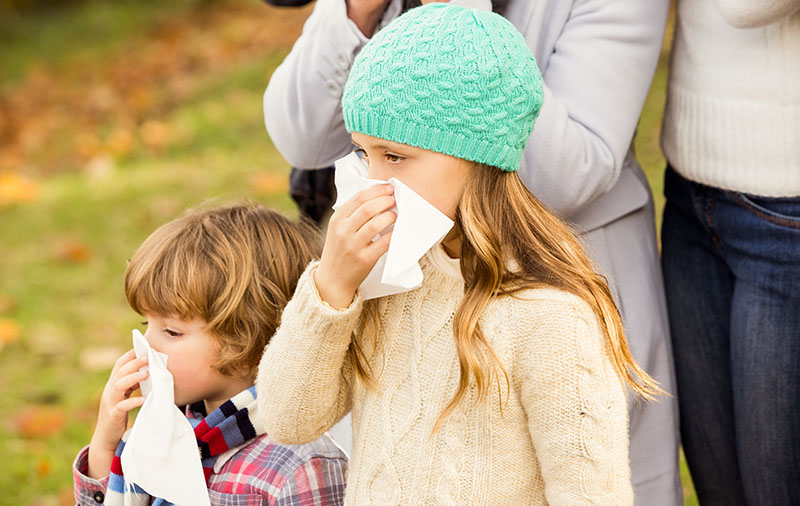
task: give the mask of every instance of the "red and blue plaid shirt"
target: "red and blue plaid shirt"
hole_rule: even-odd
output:
[[[220,456],[208,481],[209,494],[212,506],[337,506],[343,503],[348,460],[343,451],[326,435],[311,443],[303,445],[283,445],[271,439],[266,435],[262,435],[243,445],[237,452],[225,458]],[[108,479],[94,480],[86,476],[88,464],[88,445],[78,455],[73,465],[75,503],[80,506],[93,506],[103,503]]]

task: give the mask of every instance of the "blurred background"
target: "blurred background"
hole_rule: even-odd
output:
[[[76,454],[90,439],[102,389],[115,359],[130,347],[130,332],[141,320],[127,305],[121,285],[126,260],[151,231],[189,207],[249,198],[293,215],[297,212],[287,194],[289,166],[272,146],[263,125],[261,96],[271,74],[290,49],[313,5],[301,8],[275,8],[256,0],[115,0],[0,0],[0,405],[4,414],[0,423],[0,505],[56,506],[73,504],[71,465]],[[666,82],[667,43],[638,130],[635,149],[653,187],[660,222],[664,162],[657,144]],[[684,465],[684,486],[688,505],[697,504]]]

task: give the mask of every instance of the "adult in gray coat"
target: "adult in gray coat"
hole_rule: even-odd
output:
[[[525,37],[541,69],[545,85],[544,104],[523,158],[520,175],[532,193],[557,213],[575,225],[599,268],[607,275],[624,319],[629,345],[637,361],[669,392],[676,393],[662,282],[655,237],[653,207],[648,184],[630,149],[635,129],[659,55],[669,0],[578,0],[567,2],[555,0],[509,0],[503,13]],[[353,149],[342,118],[340,99],[353,59],[374,31],[401,13],[404,0],[318,0],[290,54],[274,73],[264,96],[265,125],[276,147],[294,167],[324,168]],[[678,468],[678,407],[673,397],[651,403],[629,402],[632,476],[637,506],[681,505],[682,498]]]

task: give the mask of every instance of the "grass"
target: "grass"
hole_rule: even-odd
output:
[[[0,335],[0,401],[7,415],[0,429],[0,451],[5,457],[0,479],[0,505],[72,505],[70,467],[75,454],[91,437],[99,396],[111,366],[103,351],[120,352],[129,347],[130,331],[141,319],[127,307],[121,288],[126,259],[155,227],[177,216],[188,207],[235,199],[252,199],[292,214],[296,211],[287,196],[288,166],[270,143],[263,126],[261,96],[269,75],[289,50],[287,42],[249,52],[232,64],[200,73],[190,91],[179,99],[167,98],[155,102],[167,105],[145,115],[165,126],[167,141],[154,145],[141,141],[138,133],[123,154],[94,153],[81,162],[63,162],[55,169],[42,168],[41,159],[25,159],[14,167],[31,180],[34,190],[25,199],[0,205],[0,320],[14,328]],[[153,30],[189,18],[198,10],[214,9],[212,3],[187,0],[165,3],[88,1],[69,9],[27,14],[0,21],[0,68],[3,76],[0,99],[23,92],[28,78],[42,69],[55,74],[81,65],[89,70],[103,67],[147,44]],[[662,61],[640,124],[636,148],[651,182],[660,210],[660,183],[664,165],[657,145],[666,69]],[[208,16],[263,16],[264,29],[286,37],[283,19],[295,15],[297,30],[307,10],[289,14],[257,5],[242,13],[244,0],[225,0]],[[52,140],[60,149],[74,140],[68,136]],[[78,125],[71,136],[100,135],[95,129],[84,133]],[[238,30],[234,20],[222,30]],[[686,504],[696,504],[689,489]],[[113,129],[114,125],[103,123],[97,129]],[[684,466],[684,483],[690,482]]]

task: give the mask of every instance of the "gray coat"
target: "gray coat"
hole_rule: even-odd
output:
[[[670,0],[510,0],[505,15],[525,37],[541,69],[545,85],[544,104],[523,158],[520,175],[532,193],[559,215],[574,224],[599,269],[607,275],[625,321],[628,341],[635,359],[670,392],[676,394],[661,275],[656,244],[652,200],[648,184],[631,150],[635,129],[659,55]],[[273,74],[264,96],[265,124],[276,147],[293,166],[307,168],[326,167],[353,149],[341,114],[341,95],[352,61],[367,40],[346,16],[345,0],[319,0],[290,54]],[[632,476],[638,506],[682,505],[678,465],[678,415],[674,397],[653,403],[629,402]],[[384,24],[399,14],[401,0],[392,0],[384,16]]]

